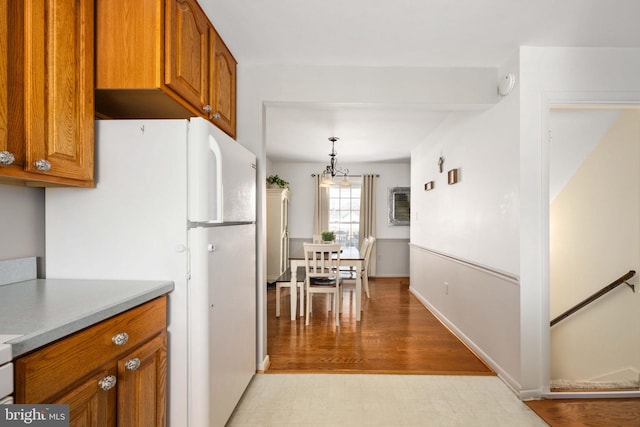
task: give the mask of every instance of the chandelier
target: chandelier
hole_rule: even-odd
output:
[[[343,178],[340,182],[339,186],[350,186],[351,184],[348,180],[348,176],[349,170],[340,168],[337,164],[337,154],[335,150],[335,142],[340,139],[337,137],[329,137],[328,140],[332,142],[331,153],[329,154],[330,160],[330,164],[326,166],[324,171],[322,172],[320,185],[323,187],[328,187],[334,184],[333,178],[337,175],[341,175]]]

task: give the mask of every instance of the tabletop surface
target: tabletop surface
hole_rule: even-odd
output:
[[[340,260],[361,260],[365,259],[360,255],[359,249],[355,247],[341,247],[341,251]],[[304,260],[304,252],[297,252],[290,255],[289,260]]]

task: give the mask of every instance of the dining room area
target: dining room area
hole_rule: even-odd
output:
[[[410,291],[409,286],[410,166],[406,161],[354,164],[343,164],[330,155],[329,165],[298,162],[272,161],[267,185],[267,278],[266,339],[269,363],[264,373],[307,372],[393,373],[481,375],[496,375],[493,371],[435,317],[425,307]],[[313,273],[321,270],[331,277],[315,278]],[[336,138],[329,147],[330,153],[335,153]],[[319,279],[324,280],[317,286],[313,283]],[[316,270],[319,263],[327,263]]]
[[[228,425],[457,425],[541,425],[567,426],[578,421],[602,419],[619,421],[621,426],[634,425],[638,401],[630,400],[555,401],[549,400],[522,402],[491,367],[434,315],[410,290],[408,245],[410,222],[394,225],[390,216],[394,188],[403,186],[402,174],[409,175],[409,164],[352,165],[352,171],[375,170],[377,218],[375,230],[360,240],[360,227],[341,233],[333,232],[330,242],[322,242],[322,228],[314,228],[315,189],[320,188],[311,170],[317,170],[317,165],[280,163],[271,167],[289,180],[281,188],[267,188],[267,202],[272,196],[276,204],[277,246],[267,246],[267,253],[276,254],[282,271],[266,285],[266,345],[268,362],[255,378]],[[340,258],[336,278],[347,278],[339,289],[339,298],[332,292],[314,293],[311,301],[305,291],[307,261],[304,247],[315,243],[324,246],[311,252],[327,253],[331,244],[337,245]],[[334,185],[334,193],[353,195],[362,192],[360,177],[350,177],[351,187]],[[350,218],[354,215],[341,212],[340,218]],[[368,254],[362,243],[372,243]],[[330,219],[331,196],[326,206]],[[338,196],[339,207],[347,204]],[[290,399],[281,400],[284,392]]]

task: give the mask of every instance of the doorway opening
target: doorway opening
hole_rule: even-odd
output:
[[[640,106],[615,106],[600,108],[552,107],[549,117],[550,140],[549,153],[549,309],[551,320],[549,350],[550,391],[570,393],[640,391],[640,300],[637,277],[629,272],[640,271]],[[599,298],[589,298],[601,294]]]

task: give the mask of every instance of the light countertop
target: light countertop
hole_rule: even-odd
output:
[[[0,286],[0,336],[10,345],[14,358],[40,347],[172,291],[174,287],[173,282],[167,281],[115,280],[96,280],[34,279]]]

